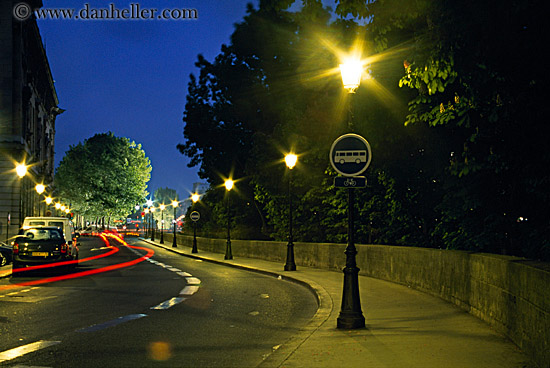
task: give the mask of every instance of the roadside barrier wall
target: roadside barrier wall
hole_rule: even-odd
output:
[[[453,303],[486,322],[508,337],[541,367],[550,368],[550,264],[530,261],[521,258],[471,252],[410,247],[375,245],[356,245],[358,252],[356,259],[360,274],[405,285],[439,297]],[[296,265],[337,270],[341,270],[345,265],[345,244],[319,243],[296,243],[294,249]],[[286,242],[242,240],[231,240],[232,255],[281,262],[281,271],[286,260]],[[198,250],[225,254],[226,240],[197,237]],[[177,244],[192,247],[192,236],[177,235]],[[172,234],[164,234],[165,245],[173,242]]]

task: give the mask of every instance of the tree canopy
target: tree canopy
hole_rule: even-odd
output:
[[[345,239],[345,193],[331,186],[335,174],[328,164],[328,152],[333,139],[348,131],[347,119],[353,119],[355,132],[370,140],[374,157],[367,174],[368,188],[357,192],[357,241],[365,242],[489,251],[550,259],[550,197],[548,193],[550,154],[544,147],[550,129],[543,121],[549,106],[542,101],[546,79],[537,40],[545,23],[537,3],[506,0],[496,7],[486,2],[456,3],[450,0],[378,1],[336,0],[335,14],[320,1],[303,1],[300,10],[290,11],[291,0],[262,0],[258,9],[249,4],[244,20],[237,24],[229,45],[222,45],[220,54],[211,62],[198,55],[198,77],[191,75],[184,115],[184,142],[177,147],[191,159],[190,166],[199,166],[199,175],[210,183],[212,188],[203,201],[212,209],[211,224],[223,224],[223,179],[230,176],[236,180],[235,226],[247,224],[249,236],[283,239],[286,235],[287,171],[281,158],[291,150],[300,156],[293,174],[293,194],[297,197],[295,209],[295,239],[307,241],[341,241]],[[336,69],[342,58],[355,45],[361,46],[368,76],[356,92],[351,107]]]
[[[72,208],[82,215],[94,217],[124,217],[133,211],[136,204],[143,202],[147,194],[147,184],[150,178],[151,165],[140,145],[124,137],[116,137],[112,132],[95,135],[81,143],[70,147],[57,168],[55,179],[56,195],[70,202]]]

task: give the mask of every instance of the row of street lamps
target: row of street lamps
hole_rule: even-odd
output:
[[[27,175],[28,171],[28,166],[22,163],[16,165],[15,169],[17,176],[21,179]],[[60,211],[66,214],[70,213],[69,207],[65,205],[60,202],[56,202],[54,206],[58,213]],[[39,199],[42,194],[46,191],[46,187],[43,183],[39,183],[35,185],[35,191],[37,192]],[[44,201],[48,207],[52,205],[53,201],[52,197],[48,195],[45,197]],[[38,216],[41,216],[41,201],[39,201],[38,208]],[[20,211],[22,216],[22,198],[20,198]],[[46,208],[43,213],[46,214]],[[20,193],[21,196],[21,190]]]
[[[154,219],[153,214],[155,210],[155,207],[153,207],[154,202],[148,199],[147,204],[148,207],[143,210],[146,216],[150,213],[149,220],[149,228],[151,231],[151,240],[154,241],[155,223]],[[176,235],[176,225],[177,227],[176,215],[177,207],[179,206],[179,202],[177,200],[173,200],[171,204],[174,210],[173,227],[173,242],[172,246],[177,248]],[[160,204],[159,208],[161,212],[161,234],[160,243],[164,245],[164,212],[166,208],[166,204]],[[135,210],[139,210],[139,205],[137,205]]]
[[[356,264],[356,257],[357,251],[354,242],[354,188],[348,188],[348,241],[345,252],[346,256],[346,265],[343,270],[344,274],[344,281],[341,311],[337,321],[337,328],[348,329],[362,328],[365,327],[365,320],[362,313],[359,292],[358,277],[359,269]],[[349,95],[349,107],[348,128],[352,134],[354,130],[352,104],[351,98],[360,84],[362,76],[363,66],[360,60],[349,60],[340,65],[340,70],[343,84]],[[292,209],[292,197],[291,193],[292,179],[292,170],[296,165],[298,157],[294,153],[290,153],[285,156],[285,163],[289,170],[288,181],[288,210],[289,212],[287,253],[286,262],[284,266],[284,271],[296,271],[296,266],[294,256],[294,249],[292,229],[293,222]],[[229,192],[233,187],[233,181],[229,178],[225,183],[227,194],[227,241],[225,259],[232,259],[230,233],[230,203]]]

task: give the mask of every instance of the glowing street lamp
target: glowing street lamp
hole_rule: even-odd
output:
[[[289,231],[287,247],[287,253],[286,262],[284,268],[285,271],[296,271],[296,266],[294,258],[294,249],[292,229],[293,216],[292,215],[292,206],[291,185],[292,179],[291,181],[292,170],[296,164],[298,157],[294,153],[290,153],[285,156],[285,163],[289,170],[288,189],[289,215]]]
[[[342,64],[340,64],[341,77],[343,82],[344,88],[348,90],[348,93],[354,93],[357,88],[359,87],[361,79],[363,68],[362,64],[360,60],[352,59],[348,59]]]
[[[163,234],[164,232],[164,224],[163,213],[166,208],[167,207],[163,204],[160,205],[161,217],[161,231],[160,244],[164,244]]]
[[[37,184],[35,187],[36,192],[40,195],[45,191],[45,186],[42,184]]]
[[[173,232],[173,242],[172,247],[177,247],[176,236],[176,223],[177,225],[176,216],[176,211],[178,206],[178,202],[179,201],[175,200],[171,202],[174,210],[174,217],[173,221],[174,225]]]
[[[26,175],[27,171],[27,165],[23,164],[18,164],[16,167],[16,172],[19,178],[23,178]]]
[[[55,207],[56,211],[56,215],[58,216],[59,215],[58,211],[59,212],[61,205],[59,202],[57,202],[54,207]]]
[[[227,235],[226,250],[224,258],[226,260],[233,259],[231,246],[230,231],[231,218],[230,217],[230,192],[232,189],[234,185],[234,181],[230,179],[227,179],[224,184],[227,192]]]

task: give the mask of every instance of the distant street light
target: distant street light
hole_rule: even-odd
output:
[[[56,211],[56,216],[59,216],[59,211],[61,207],[61,204],[58,202],[57,202],[54,207],[55,207]]]
[[[227,192],[227,235],[226,250],[225,254],[224,259],[227,260],[233,259],[231,246],[230,229],[231,225],[230,210],[230,192],[233,187],[234,183],[232,179],[227,179],[224,184]]]
[[[297,162],[297,157],[294,153],[290,153],[285,156],[285,163],[289,170],[288,183],[288,192],[289,214],[289,224],[288,235],[287,252],[286,263],[284,267],[285,271],[296,271],[296,266],[294,258],[294,249],[292,229],[293,216],[292,211],[292,203],[291,186],[292,180],[291,178],[292,174],[292,170]]]
[[[359,269],[356,265],[356,256],[357,252],[354,241],[354,223],[355,193],[351,186],[348,190],[348,243],[345,251],[346,257],[346,265],[343,270],[344,276],[343,292],[341,310],[337,322],[337,328],[342,329],[352,329],[365,327],[365,320],[361,308],[358,278]],[[340,65],[343,84],[348,91],[350,97],[348,126],[353,133],[353,116],[351,100],[352,95],[359,86],[363,68],[360,60],[350,60]]]
[[[192,218],[193,226],[193,240],[192,253],[197,253],[198,251],[197,247],[196,230],[196,220],[193,220]],[[193,203],[193,207],[194,209],[194,205],[200,200],[200,195],[196,193],[194,193],[191,197]]]
[[[160,244],[164,244],[163,234],[164,232],[164,223],[163,214],[166,207],[164,204],[162,204],[160,205],[161,217],[161,231]]]
[[[176,210],[178,206],[178,201],[176,200],[175,199],[172,203],[172,205],[174,209],[174,216],[173,223],[174,221],[173,238],[173,242],[172,247],[177,247],[176,236],[176,227],[177,223],[176,218]]]

